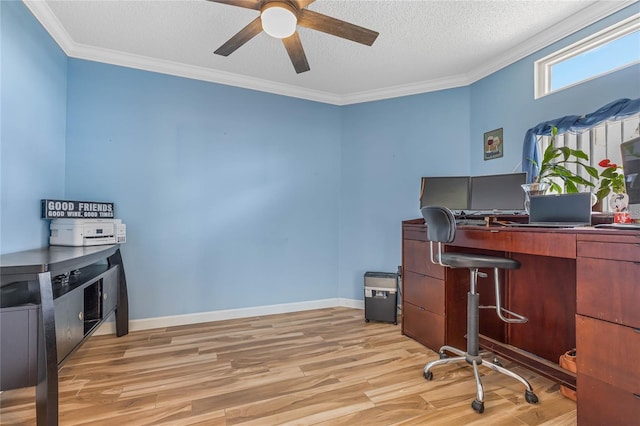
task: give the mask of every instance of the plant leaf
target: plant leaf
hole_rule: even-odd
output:
[[[565,146],[557,148],[562,152],[562,153],[565,163],[571,155],[571,151],[573,151],[568,147]]]
[[[556,158],[561,155],[556,148],[555,149],[551,143],[545,150],[542,163],[544,168],[544,164],[548,163],[555,158]]]
[[[592,187],[596,187],[593,183],[588,180],[587,180],[580,176],[574,175],[570,177],[567,177],[567,179],[572,181],[573,183],[587,186]]]
[[[567,179],[569,180],[565,180],[565,184],[566,192],[569,193],[576,193],[578,192],[578,188],[576,186],[572,181],[573,180]]]
[[[602,200],[603,199],[611,192],[610,188],[606,187],[608,188],[601,188],[601,189],[597,191],[596,196],[598,200]]]
[[[566,177],[573,176],[573,172],[572,172],[568,169],[562,165],[556,164],[553,169],[555,173],[561,177]]]
[[[576,150],[570,149],[571,154],[576,157],[584,160],[588,161],[589,159],[588,155],[584,152],[580,150]]]
[[[551,182],[550,185],[550,191],[560,193],[562,192],[562,188],[556,183],[555,182]]]
[[[593,167],[587,165],[583,165],[583,166],[589,175],[596,179],[600,178],[599,177],[597,169]]]

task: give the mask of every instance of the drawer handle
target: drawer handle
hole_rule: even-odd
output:
[[[106,301],[108,297],[107,293],[104,293],[103,296],[103,300],[104,300]]]
[[[639,333],[640,335],[640,329],[637,328],[633,328],[633,330],[635,333]]]
[[[636,399],[640,399],[640,394],[634,393],[633,394]]]
[[[79,312],[78,317],[79,320],[82,321],[83,321],[83,312],[81,312],[83,311]]]

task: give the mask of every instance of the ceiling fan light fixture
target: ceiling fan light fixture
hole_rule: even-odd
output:
[[[269,2],[261,9],[261,20],[263,30],[269,35],[276,38],[286,38],[290,36],[295,32],[297,23],[297,18],[295,9],[288,4],[283,2]]]

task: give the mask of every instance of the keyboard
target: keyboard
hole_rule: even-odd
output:
[[[463,225],[472,226],[485,226],[487,222],[483,219],[456,219],[456,225],[463,226]]]

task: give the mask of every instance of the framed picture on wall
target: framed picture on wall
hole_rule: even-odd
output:
[[[503,157],[503,127],[498,129],[494,130],[484,133],[484,160],[488,160]]]

